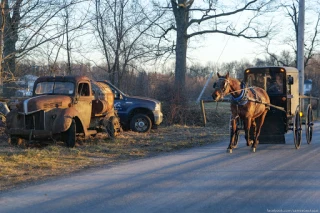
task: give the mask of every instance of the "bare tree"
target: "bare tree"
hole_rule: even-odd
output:
[[[153,27],[155,22],[161,17],[161,13],[152,13],[147,9],[149,9],[148,5],[141,5],[138,1],[130,0],[96,0],[95,28],[97,32],[97,35],[107,66],[106,70],[108,74],[108,77],[114,85],[120,86],[123,73],[128,72],[129,67],[135,68],[137,61],[142,59],[149,60],[155,48],[147,34],[148,31]]]
[[[179,95],[183,98],[185,86],[185,79],[187,67],[187,54],[188,42],[191,38],[206,34],[211,34],[218,33],[230,36],[241,37],[249,39],[258,39],[267,37],[271,28],[266,22],[262,25],[258,22],[259,18],[267,12],[271,3],[274,2],[272,0],[262,1],[256,0],[244,1],[240,1],[236,4],[224,1],[209,0],[205,0],[201,2],[192,0],[170,0],[170,7],[163,7],[163,8],[172,10],[175,22],[168,22],[172,25],[167,28],[163,27],[163,32],[160,38],[166,38],[170,31],[174,30],[176,33],[174,47],[176,59],[175,72],[175,89],[178,97],[177,100],[180,101]],[[247,18],[242,24],[233,21],[240,18],[238,16],[244,13]]]
[[[56,24],[56,17],[63,9],[83,1],[84,0],[72,0],[66,4],[59,0],[44,0],[40,1],[36,0],[15,0],[11,1],[7,0],[1,0],[1,12],[0,17],[2,29],[1,32],[2,51],[0,54],[2,58],[1,68],[0,70],[5,73],[6,76],[14,76],[15,73],[16,59],[24,56],[36,48],[44,44],[55,40],[63,35],[66,31],[57,31]],[[74,26],[68,30],[71,31],[78,28],[80,26]]]
[[[1,23],[2,27],[1,32],[1,45],[2,43],[1,52],[1,71],[10,72],[14,71],[15,67],[15,59],[14,54],[16,53],[16,49],[15,45],[18,40],[18,35],[17,37],[18,30],[20,23],[21,18],[20,13],[20,9],[22,4],[22,0],[13,1],[12,7],[9,7],[9,0],[1,0]]]
[[[295,67],[296,65],[296,58],[294,58],[290,51],[285,50],[281,50],[281,51],[279,54],[275,53],[270,50],[269,45],[267,45],[265,49],[266,56],[265,59],[261,59],[259,58],[255,59],[255,62],[256,66],[291,66]]]
[[[78,42],[82,37],[88,33],[88,31],[86,28],[87,24],[91,22],[91,20],[88,15],[89,15],[89,9],[85,9],[85,8],[82,10],[81,17],[79,17],[79,11],[76,4],[72,4],[70,3],[74,0],[63,0],[65,6],[66,5],[70,5],[70,6],[64,8],[62,15],[63,24],[62,27],[64,27],[65,31],[62,42],[63,46],[67,54],[67,68],[66,73],[70,75],[72,74],[72,53],[76,51],[81,53],[81,42]],[[73,26],[77,26],[76,30]]]
[[[280,41],[283,44],[287,44],[291,49],[291,51],[286,51],[280,53],[276,50],[271,50],[270,46],[272,41],[277,39],[276,35],[271,39],[266,41],[264,45],[266,54],[268,55],[276,61],[278,65],[292,66],[296,66],[297,62],[298,31],[299,11],[299,0],[293,0],[286,4],[282,4],[281,7],[285,12],[286,16],[291,24],[291,27],[286,26],[284,32],[282,27],[279,33]],[[312,58],[316,52],[320,44],[319,34],[320,22],[320,14],[319,12],[320,8],[315,4],[313,4],[317,6],[312,6],[309,4],[306,9],[306,15],[310,17],[305,19],[307,20],[305,27],[305,39],[304,43],[305,49],[304,48],[305,58],[304,67],[306,68]],[[288,55],[291,52],[294,58],[291,62],[282,60],[285,58],[292,58],[292,56]]]

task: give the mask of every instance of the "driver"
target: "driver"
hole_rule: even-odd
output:
[[[268,88],[268,92],[276,94],[282,94],[283,92],[283,82],[282,78],[280,74],[277,74],[276,77],[276,79],[272,82],[270,87]]]

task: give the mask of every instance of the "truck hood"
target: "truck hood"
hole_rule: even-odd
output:
[[[146,97],[134,96],[127,96],[127,99],[130,100],[130,99],[133,100],[138,100],[152,102],[156,104],[158,104],[161,102],[159,101],[158,100]]]
[[[41,96],[38,96],[34,97],[24,100],[20,109],[19,108],[20,113],[22,111],[27,114],[40,110],[48,111],[54,108],[68,108],[72,101],[71,97],[63,95],[45,95]]]

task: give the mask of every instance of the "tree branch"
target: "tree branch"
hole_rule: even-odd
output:
[[[213,15],[204,15],[203,14],[202,18],[198,19],[191,19],[188,25],[188,27],[195,23],[200,24],[203,22],[208,20],[217,18],[222,17],[233,15],[248,9],[250,5],[251,5],[258,1],[259,0],[252,0],[246,4],[241,8],[230,12],[217,14]],[[215,10],[214,9],[212,10],[209,8],[206,12],[206,14],[207,14],[211,11]],[[255,9],[258,10],[260,9]]]

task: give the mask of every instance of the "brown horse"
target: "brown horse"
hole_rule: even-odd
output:
[[[238,79],[230,78],[228,72],[225,76],[221,76],[218,72],[219,79],[213,84],[214,91],[212,94],[214,101],[218,101],[222,99],[226,94],[231,94],[231,108],[230,131],[230,143],[228,149],[229,152],[232,153],[232,149],[236,147],[235,144],[235,133],[237,126],[236,121],[238,117],[244,122],[245,138],[249,147],[252,143],[252,151],[255,152],[259,142],[258,139],[266,115],[269,109],[270,100],[268,95],[264,89],[258,87],[254,87],[246,88],[244,83],[241,83]],[[253,128],[252,137],[254,138],[250,138],[250,130],[251,126]]]

